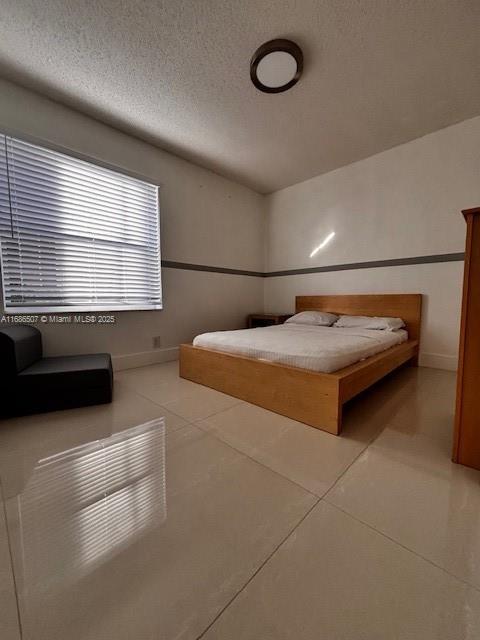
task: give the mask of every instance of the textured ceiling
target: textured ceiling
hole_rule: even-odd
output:
[[[178,154],[266,193],[317,175],[480,113],[480,0],[47,0],[0,0],[0,74]],[[249,59],[260,43],[275,37],[287,37],[299,42],[305,53],[305,75],[292,90],[279,95],[261,94],[249,80]]]

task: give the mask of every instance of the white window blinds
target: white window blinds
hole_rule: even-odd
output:
[[[7,136],[0,135],[0,220],[1,264],[5,312],[133,310],[162,308],[160,254],[158,190],[156,186],[90,163]]]

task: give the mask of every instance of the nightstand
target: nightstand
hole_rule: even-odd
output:
[[[293,314],[250,314],[247,319],[247,324],[248,328],[252,328],[263,327],[274,325],[282,324]]]

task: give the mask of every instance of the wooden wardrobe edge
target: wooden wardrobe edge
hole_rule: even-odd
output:
[[[472,259],[474,248],[474,221],[476,216],[480,214],[480,206],[468,209],[462,210],[467,226],[463,283],[459,348],[459,358],[457,375],[456,404],[452,453],[452,461],[458,464],[466,464],[466,466],[471,466],[462,459],[462,446],[464,446],[462,439],[462,426],[464,417],[463,408],[463,395],[465,380],[464,372],[465,366],[465,359],[467,343],[467,335],[470,325],[469,320],[470,292],[473,285],[471,281],[472,275]],[[479,468],[477,465],[471,468]]]

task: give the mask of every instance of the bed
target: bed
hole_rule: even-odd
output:
[[[418,294],[378,294],[373,295],[321,296],[297,296],[296,301],[296,313],[311,310],[326,311],[338,314],[401,317],[405,323],[405,330],[393,332],[290,325],[237,331],[216,332],[196,337],[195,344],[185,344],[180,346],[180,373],[182,377],[215,389],[336,435],[341,432],[343,404],[404,363],[418,364],[422,296]],[[335,333],[334,344],[329,337],[328,348],[322,349],[321,336],[326,332]]]
[[[213,350],[277,363],[323,373],[332,373],[408,340],[407,330],[387,331],[353,328],[337,328],[330,326],[314,326],[303,324],[287,324],[251,329],[231,331],[221,331],[199,335],[194,340],[193,345]]]

